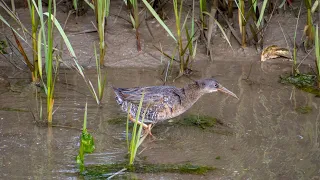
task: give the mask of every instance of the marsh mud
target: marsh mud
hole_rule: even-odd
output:
[[[319,143],[320,99],[311,94],[302,91],[290,85],[285,85],[278,82],[281,75],[291,73],[291,62],[281,59],[260,63],[260,52],[253,47],[242,48],[232,39],[233,52],[219,32],[213,38],[213,48],[214,60],[210,62],[203,44],[199,43],[192,76],[179,78],[173,83],[177,70],[173,72],[167,85],[182,87],[196,79],[214,77],[223,85],[238,95],[239,100],[220,93],[205,94],[186,114],[171,121],[157,124],[153,130],[154,138],[147,138],[139,149],[138,162],[148,164],[191,164],[217,168],[203,175],[172,173],[133,173],[136,178],[147,179],[320,179],[320,152]],[[49,128],[44,120],[40,120],[39,113],[41,102],[45,115],[46,99],[43,91],[30,85],[30,75],[17,50],[13,48],[8,54],[0,57],[0,179],[86,179],[79,172],[76,162],[83,119],[85,103],[88,102],[88,131],[94,136],[96,149],[94,153],[86,155],[85,164],[89,166],[122,163],[126,159],[127,151],[125,136],[125,115],[115,102],[111,85],[118,87],[125,87],[163,85],[164,76],[163,72],[168,62],[154,46],[162,47],[165,52],[172,53],[175,45],[173,41],[154,19],[147,22],[152,32],[149,32],[146,24],[142,23],[140,29],[142,52],[137,51],[135,33],[124,10],[123,3],[119,1],[113,1],[107,28],[107,49],[104,69],[107,73],[107,83],[101,107],[96,104],[81,76],[73,69],[64,67],[73,63],[66,48],[63,49],[63,62],[57,78],[53,123],[53,127]],[[97,88],[93,44],[98,42],[98,35],[93,31],[94,13],[91,9],[86,14],[77,18],[71,14],[65,29],[81,65],[86,67],[86,75]],[[288,38],[293,38],[296,20],[289,11],[274,15],[265,32],[264,41],[265,48],[269,45],[287,46],[280,28],[279,22]],[[220,126],[205,128],[176,123],[191,115],[208,116],[219,120]],[[20,19],[29,30],[31,27],[28,9],[22,4],[17,9]],[[298,26],[297,39],[301,44],[306,13],[302,12]],[[310,57],[303,60],[300,72],[312,72],[310,65],[314,67],[314,61]],[[12,40],[11,31],[2,24],[0,38],[7,37]],[[15,28],[21,33],[21,28],[1,10],[0,14]],[[68,14],[57,8],[57,18],[62,25]],[[168,13],[169,18],[164,21],[170,28],[175,29],[173,13]],[[297,52],[299,61],[307,55],[301,49]],[[24,43],[28,56],[32,53],[31,47]],[[60,37],[55,35],[55,43],[59,44]],[[36,97],[41,97],[42,101],[36,101]]]

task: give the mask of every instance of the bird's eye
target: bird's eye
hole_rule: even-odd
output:
[[[218,88],[219,86],[218,82],[217,84],[216,82],[214,85],[215,88]]]

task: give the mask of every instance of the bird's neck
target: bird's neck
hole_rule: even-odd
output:
[[[191,84],[189,84],[183,88],[185,94],[187,98],[186,98],[190,105],[193,105],[204,93],[205,95],[205,93],[197,82]]]

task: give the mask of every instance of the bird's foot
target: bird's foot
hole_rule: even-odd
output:
[[[148,134],[153,137],[152,132],[151,134],[152,124],[148,124],[150,125],[146,125],[148,126],[143,129],[145,130],[144,134]]]

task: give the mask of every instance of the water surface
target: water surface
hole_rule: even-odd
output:
[[[170,122],[159,123],[152,131],[156,139],[148,138],[141,147],[142,151],[137,160],[155,164],[177,164],[190,163],[218,167],[217,171],[203,175],[173,174],[175,173],[136,174],[137,178],[146,179],[259,179],[307,179],[320,177],[319,121],[320,117],[319,99],[310,94],[301,91],[291,86],[278,83],[279,75],[290,72],[290,65],[282,62],[269,63],[247,62],[217,62],[197,64],[194,69],[200,70],[190,77],[196,79],[205,78],[213,76],[223,85],[237,94],[240,100],[231,97],[221,93],[214,93],[205,95],[186,113]],[[49,128],[38,120],[36,103],[34,94],[27,93],[28,74],[15,73],[9,74],[9,82],[17,89],[8,91],[1,91],[9,87],[1,87],[0,102],[0,178],[17,179],[83,178],[79,174],[75,159],[78,152],[80,130],[82,126],[85,102],[88,101],[88,127],[95,139],[96,148],[95,152],[85,157],[86,164],[108,164],[123,161],[127,152],[125,137],[125,121],[114,123],[114,119],[125,116],[115,102],[111,86],[124,87],[162,85],[163,72],[153,69],[126,69],[106,68],[107,74],[107,83],[101,108],[96,105],[87,87],[80,76],[72,70],[60,70],[56,87],[54,123],[56,126]],[[206,115],[218,118],[223,124],[211,129],[203,129],[196,126],[187,126],[177,123],[182,118],[191,114]],[[193,81],[187,78],[182,78],[167,84],[181,87]],[[87,75],[95,84],[96,76],[94,71],[88,70]],[[300,110],[304,108],[312,110],[305,114]],[[44,108],[46,101],[43,97]]]

